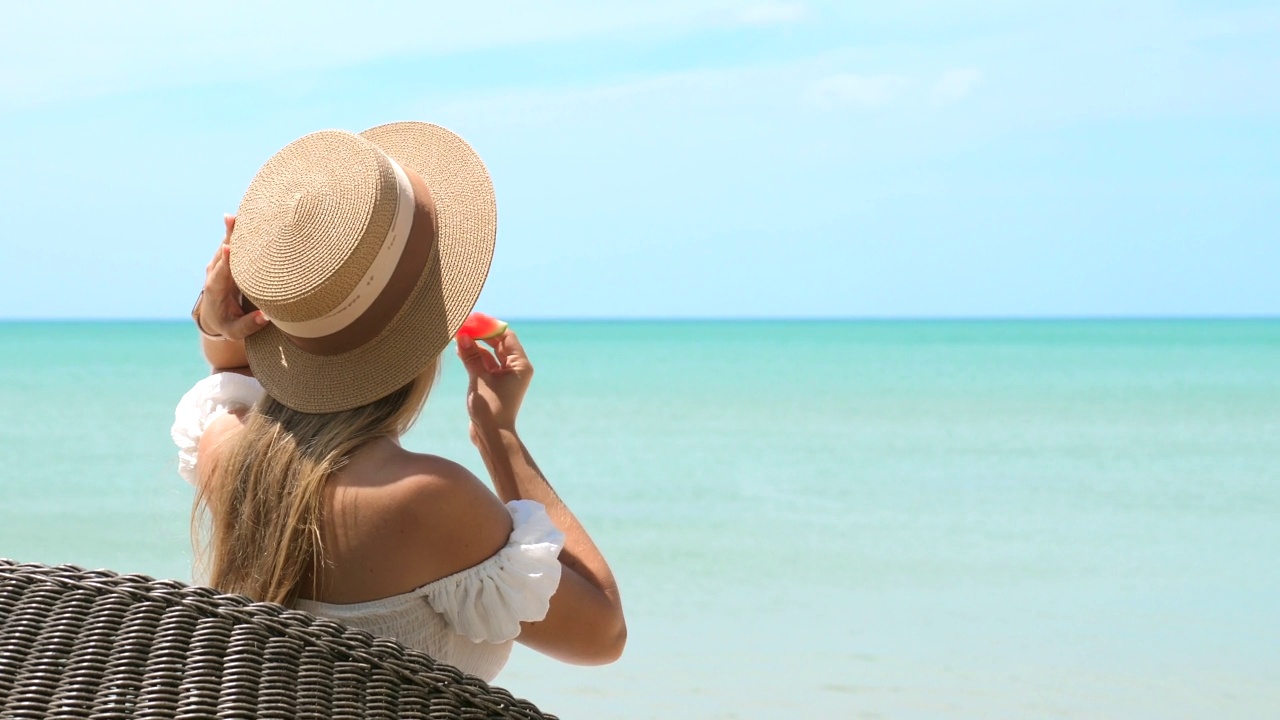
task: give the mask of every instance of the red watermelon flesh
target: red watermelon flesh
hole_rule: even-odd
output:
[[[457,333],[458,337],[468,337],[478,340],[489,339],[502,334],[509,327],[507,323],[484,313],[472,312],[465,321]]]

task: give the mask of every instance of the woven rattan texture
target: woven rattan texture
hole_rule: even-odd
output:
[[[0,718],[97,718],[115,720],[138,718],[300,718],[513,719],[550,718],[531,704],[391,640],[379,638],[305,613],[175,582],[67,566],[51,567],[0,560]]]

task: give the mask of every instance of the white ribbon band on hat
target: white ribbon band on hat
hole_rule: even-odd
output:
[[[398,201],[395,219],[373,262],[350,295],[333,310],[325,315],[311,320],[295,322],[287,322],[271,319],[274,325],[290,335],[305,338],[325,337],[346,328],[364,313],[385,288],[400,259],[407,244],[415,213],[415,196],[410,180],[398,163],[388,157],[396,176],[398,191]]]

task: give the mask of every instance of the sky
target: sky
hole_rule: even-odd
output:
[[[682,0],[642,2],[118,2],[47,2],[0,4],[0,319],[181,318],[188,312],[229,213],[262,163],[291,140],[321,128],[360,129],[397,120],[435,121],[463,135],[486,161],[498,192],[499,230],[495,262],[478,308],[508,318],[826,318],[1275,316],[1280,310],[1280,7],[1273,3],[903,0],[893,3]]]

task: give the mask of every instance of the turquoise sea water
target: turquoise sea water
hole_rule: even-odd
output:
[[[630,642],[623,660],[604,669],[565,666],[519,650],[498,682],[567,719],[679,717],[996,718],[1280,718],[1280,321],[1024,322],[518,323],[538,371],[521,430],[542,468],[600,542],[619,576],[629,616]],[[187,578],[189,489],[177,478],[168,429],[175,401],[204,371],[189,326],[177,323],[5,324],[0,333],[0,556]],[[482,467],[467,442],[460,369],[452,362],[407,445]]]

